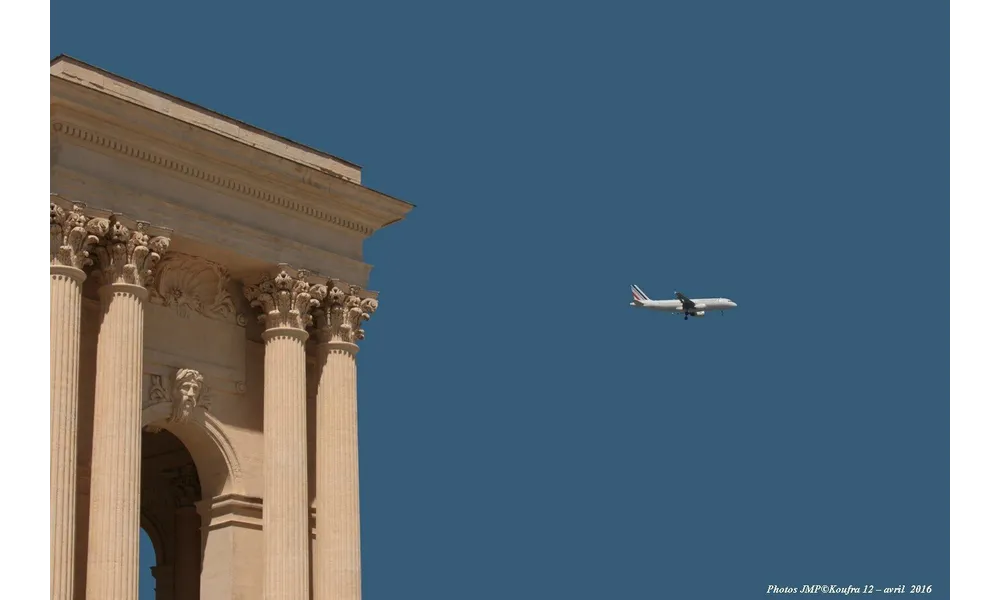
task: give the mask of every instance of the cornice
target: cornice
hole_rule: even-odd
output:
[[[55,79],[100,92],[105,95],[156,112],[236,141],[257,147],[266,147],[268,151],[308,167],[329,173],[342,178],[360,183],[361,166],[336,156],[260,128],[100,68],[70,56],[60,55],[50,62],[50,75]]]
[[[136,147],[106,135],[63,121],[52,121],[51,126],[53,133],[74,138],[81,141],[173,172],[179,175],[196,179],[208,184],[295,212],[301,215],[329,223],[366,236],[372,235],[375,229],[271,192],[259,188],[233,178],[208,171],[188,162],[166,157],[150,151]]]
[[[127,139],[152,137],[148,142],[140,141],[137,146],[158,148],[160,153],[166,155],[178,150],[199,166],[235,175],[242,183],[253,182],[252,187],[269,188],[271,193],[286,194],[304,204],[322,211],[334,204],[336,215],[363,226],[373,232],[402,220],[415,205],[363,185],[360,179],[360,168],[343,160],[187,102],[85,64],[64,58],[53,62],[50,90],[51,119],[56,121],[70,119],[77,127],[92,128],[105,136],[118,137],[119,142]],[[58,156],[58,146],[53,144],[54,156]],[[337,164],[348,167],[345,172]]]

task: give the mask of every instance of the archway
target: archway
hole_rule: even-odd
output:
[[[145,528],[141,526],[140,537],[139,564],[139,593],[138,600],[155,600],[156,583],[153,568],[154,570],[157,564],[156,549],[153,544],[152,540]]]
[[[236,453],[221,424],[208,410],[212,395],[204,393],[202,374],[192,369],[178,369],[174,374],[152,375],[152,391],[142,411],[143,443],[142,489],[140,503],[143,525],[157,549],[157,564],[153,571],[156,581],[155,600],[199,600],[202,584],[215,596],[228,577],[225,562],[231,560],[226,551],[226,531],[219,532],[212,525],[213,506],[217,500],[242,491],[241,469]],[[193,398],[185,395],[183,387],[190,383],[195,392]],[[208,580],[202,581],[202,574],[208,572]]]
[[[202,546],[201,519],[195,505],[203,498],[198,468],[192,455],[178,437],[165,429],[154,432],[144,431],[142,435],[142,468],[140,506],[141,527],[148,537],[155,556],[155,566],[150,570],[155,583],[155,600],[199,600],[202,563]]]

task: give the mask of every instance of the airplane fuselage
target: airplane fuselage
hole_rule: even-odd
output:
[[[694,316],[701,312],[723,311],[728,309],[735,308],[735,304],[728,299],[720,298],[694,298],[690,300],[695,305],[688,311]],[[678,300],[648,300],[640,304],[634,301],[630,304],[635,307],[680,314],[684,314],[685,310],[682,301]]]
[[[685,321],[690,317],[704,317],[707,312],[720,312],[734,308],[738,305],[728,298],[701,298],[691,299],[679,292],[675,292],[677,300],[654,300],[647,295],[637,286],[633,284],[631,288],[633,301],[631,305],[635,307],[648,309],[675,314],[683,314]]]

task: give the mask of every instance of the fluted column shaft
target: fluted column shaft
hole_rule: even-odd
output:
[[[145,287],[123,283],[113,283],[101,287],[102,317],[97,346],[97,373],[95,394],[88,557],[87,598],[95,600],[138,600],[139,515],[141,452],[141,426],[144,308],[148,293]]]
[[[148,222],[136,221],[129,227],[116,215],[87,220],[77,211],[72,218],[75,227],[71,232],[76,240],[85,235],[98,259],[103,284],[99,292],[101,300],[101,321],[98,334],[91,465],[86,593],[89,600],[138,600],[139,512],[141,455],[141,427],[144,315],[148,292],[145,287],[159,258],[169,248],[169,238],[163,235],[149,236],[153,229]],[[59,221],[59,207],[52,203],[53,247],[57,241],[55,224]],[[168,231],[155,228],[160,234]]]
[[[82,270],[71,266],[50,265],[50,272],[50,504],[50,571],[51,599],[56,600],[71,600],[73,595],[77,486],[77,444],[82,284],[86,277]]]
[[[308,334],[304,329],[280,327],[265,330],[264,411],[264,485],[263,518],[265,567],[264,580],[264,600],[304,600],[309,598],[309,550],[310,546],[306,421],[306,359],[305,344]]]
[[[359,476],[357,420],[357,384],[355,356],[358,347],[352,343],[337,341],[319,344],[318,359],[320,373],[317,397],[317,529],[315,571],[316,589],[315,600],[359,600],[361,596]]]
[[[180,506],[175,512],[175,563],[174,568],[175,580],[174,587],[175,595],[178,600],[198,600],[200,596],[201,556],[201,517],[193,505]]]
[[[265,343],[264,388],[264,487],[263,510],[264,549],[264,600],[305,600],[310,597],[309,564],[310,534],[309,521],[305,343],[309,335],[305,329],[313,322],[309,312],[317,303],[310,295],[305,271],[292,271],[287,265],[280,265],[276,276],[264,274],[259,283],[245,287],[244,292],[251,305],[262,310],[258,318],[266,327],[262,337]]]

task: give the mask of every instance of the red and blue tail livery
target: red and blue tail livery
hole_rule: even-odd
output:
[[[736,308],[737,304],[728,298],[699,298],[691,299],[679,292],[675,292],[676,300],[653,300],[637,286],[632,283],[631,290],[633,299],[631,306],[676,314],[683,314],[685,321],[690,317],[704,317],[706,313],[716,311],[722,313],[728,309]]]
[[[633,284],[631,288],[633,300],[633,304],[640,306],[651,300],[638,286]]]

